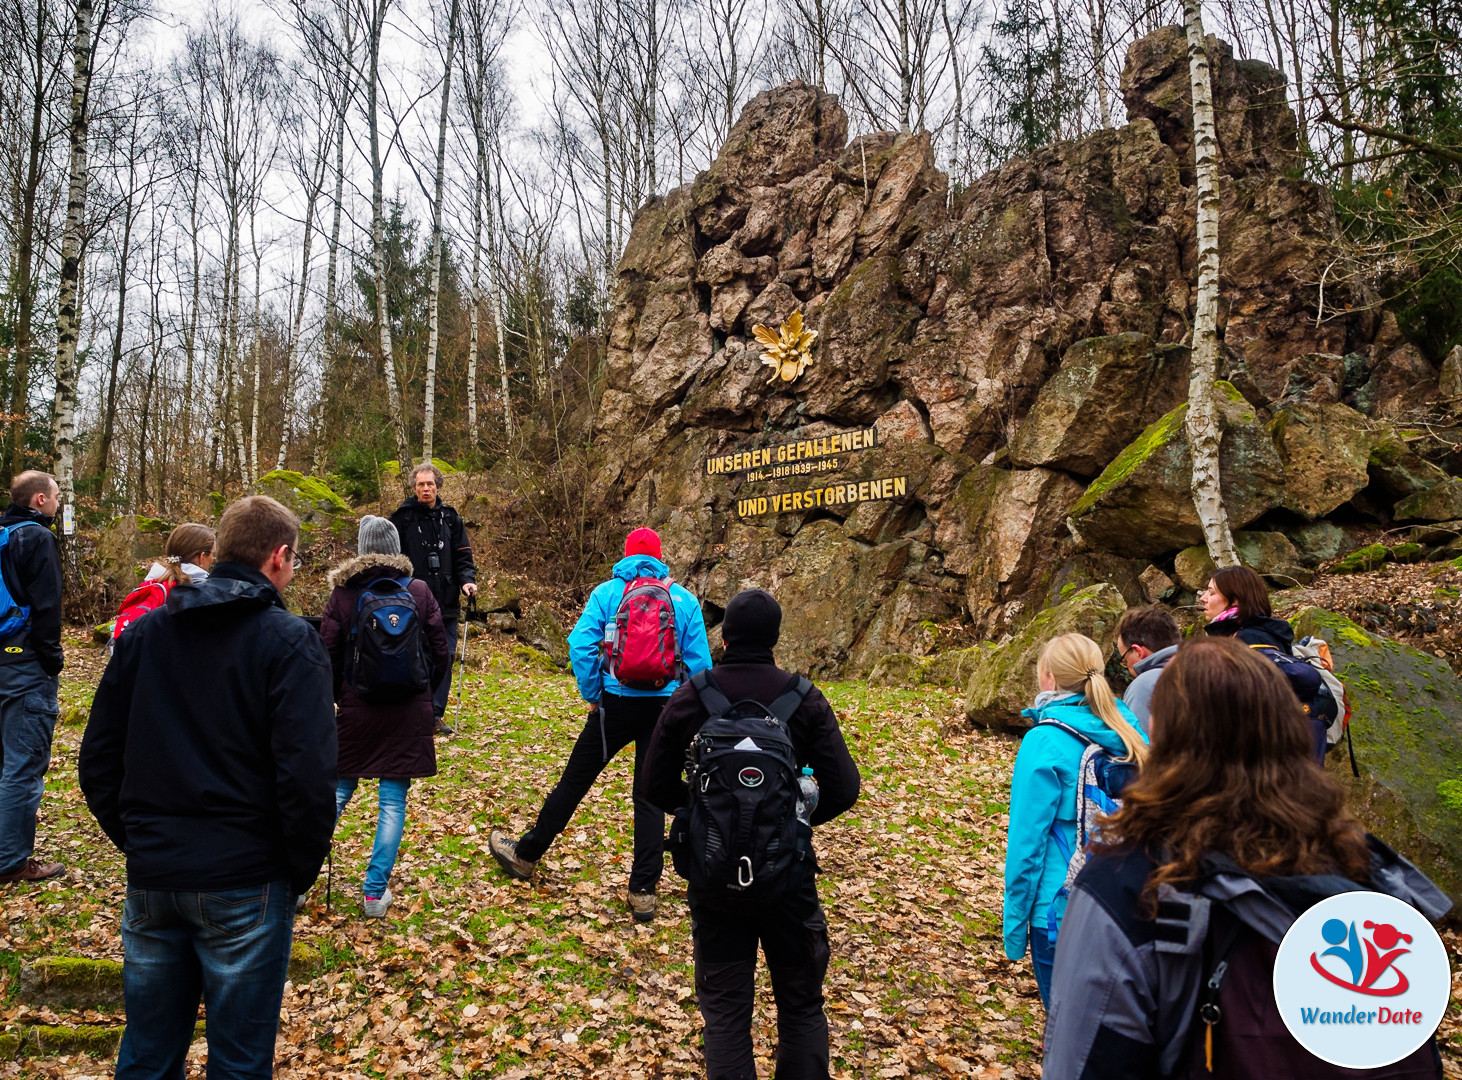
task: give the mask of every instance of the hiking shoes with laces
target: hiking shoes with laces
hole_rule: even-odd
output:
[[[366,895],[363,899],[363,912],[365,918],[378,919],[384,918],[393,900],[391,891],[388,886],[380,896],[373,898]]]
[[[656,894],[652,892],[638,893],[632,891],[627,894],[629,907],[636,922],[645,923],[651,922],[655,917],[657,902]]]
[[[527,880],[531,878],[536,867],[536,861],[530,861],[520,858],[517,853],[518,840],[511,837],[503,830],[495,828],[490,832],[489,845],[491,853],[503,869],[510,877],[521,880]]]

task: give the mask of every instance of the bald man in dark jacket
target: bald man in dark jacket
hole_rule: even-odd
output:
[[[731,895],[700,895],[689,889],[698,1001],[705,1024],[705,1051],[708,1080],[756,1080],[751,1031],[757,947],[764,949],[778,1007],[778,1045],[775,1075],[781,1080],[827,1080],[830,1050],[822,987],[829,959],[827,923],[818,901],[815,878],[808,874],[800,888],[772,904],[748,904]],[[716,683],[731,702],[754,700],[769,706],[797,678],[776,666],[772,651],[780,636],[781,609],[773,597],[762,590],[746,590],[733,597],[726,609],[722,630],[726,653],[713,670]],[[810,822],[816,826],[849,810],[859,794],[860,778],[828,700],[813,686],[787,724],[799,766],[811,766],[819,785],[819,798]],[[668,814],[687,804],[688,794],[682,774],[689,744],[709,716],[694,687],[686,682],[671,696],[659,718],[638,781],[642,793]]]

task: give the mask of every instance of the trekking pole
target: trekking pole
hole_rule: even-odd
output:
[[[459,648],[458,659],[462,669],[458,672],[457,682],[458,688],[455,714],[453,728],[460,732],[463,684],[465,680],[465,668],[467,637],[467,625],[471,617],[476,611],[476,598],[475,593],[468,596],[468,611],[462,622],[462,640]]]

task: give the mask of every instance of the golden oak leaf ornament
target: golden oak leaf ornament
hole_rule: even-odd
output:
[[[801,312],[796,312],[782,323],[779,334],[760,324],[753,326],[754,337],[767,348],[760,356],[765,366],[769,366],[782,381],[792,382],[800,376],[811,362],[810,347],[818,335],[818,331],[804,330]]]

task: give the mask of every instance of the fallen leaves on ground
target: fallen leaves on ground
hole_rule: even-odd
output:
[[[438,777],[413,784],[389,917],[379,922],[360,918],[361,885],[377,812],[372,785],[364,782],[337,829],[330,908],[323,874],[296,926],[296,939],[320,948],[325,971],[285,992],[276,1058],[279,1077],[610,1077],[634,1080],[703,1074],[684,885],[667,865],[656,922],[636,926],[624,906],[632,842],[630,753],[615,758],[529,884],[505,879],[487,851],[492,825],[525,831],[565,761],[585,715],[570,677],[536,673],[494,651],[478,649],[467,676],[457,737],[438,743]],[[862,797],[851,813],[819,829],[820,889],[830,926],[833,955],[826,986],[835,1076],[848,1079],[917,1076],[1037,1077],[1043,1015],[1028,965],[1006,960],[999,939],[1005,822],[1014,740],[991,735],[942,733],[941,727],[961,712],[957,696],[947,691],[876,689],[854,681],[827,687],[864,780]],[[38,1015],[15,999],[15,974],[22,960],[51,953],[121,958],[118,921],[124,892],[124,866],[85,809],[75,778],[81,725],[60,725],[41,815],[39,852],[67,862],[65,877],[42,885],[7,889],[0,938],[5,1022],[82,1022],[83,1016]],[[69,646],[61,710],[85,708],[100,672],[102,654],[77,642]],[[108,1063],[75,1056],[0,1064],[0,1076],[76,1078],[109,1074]],[[776,1014],[763,967],[753,1026],[761,1075],[771,1073]],[[206,1042],[189,1054],[189,1076],[202,1076]]]

